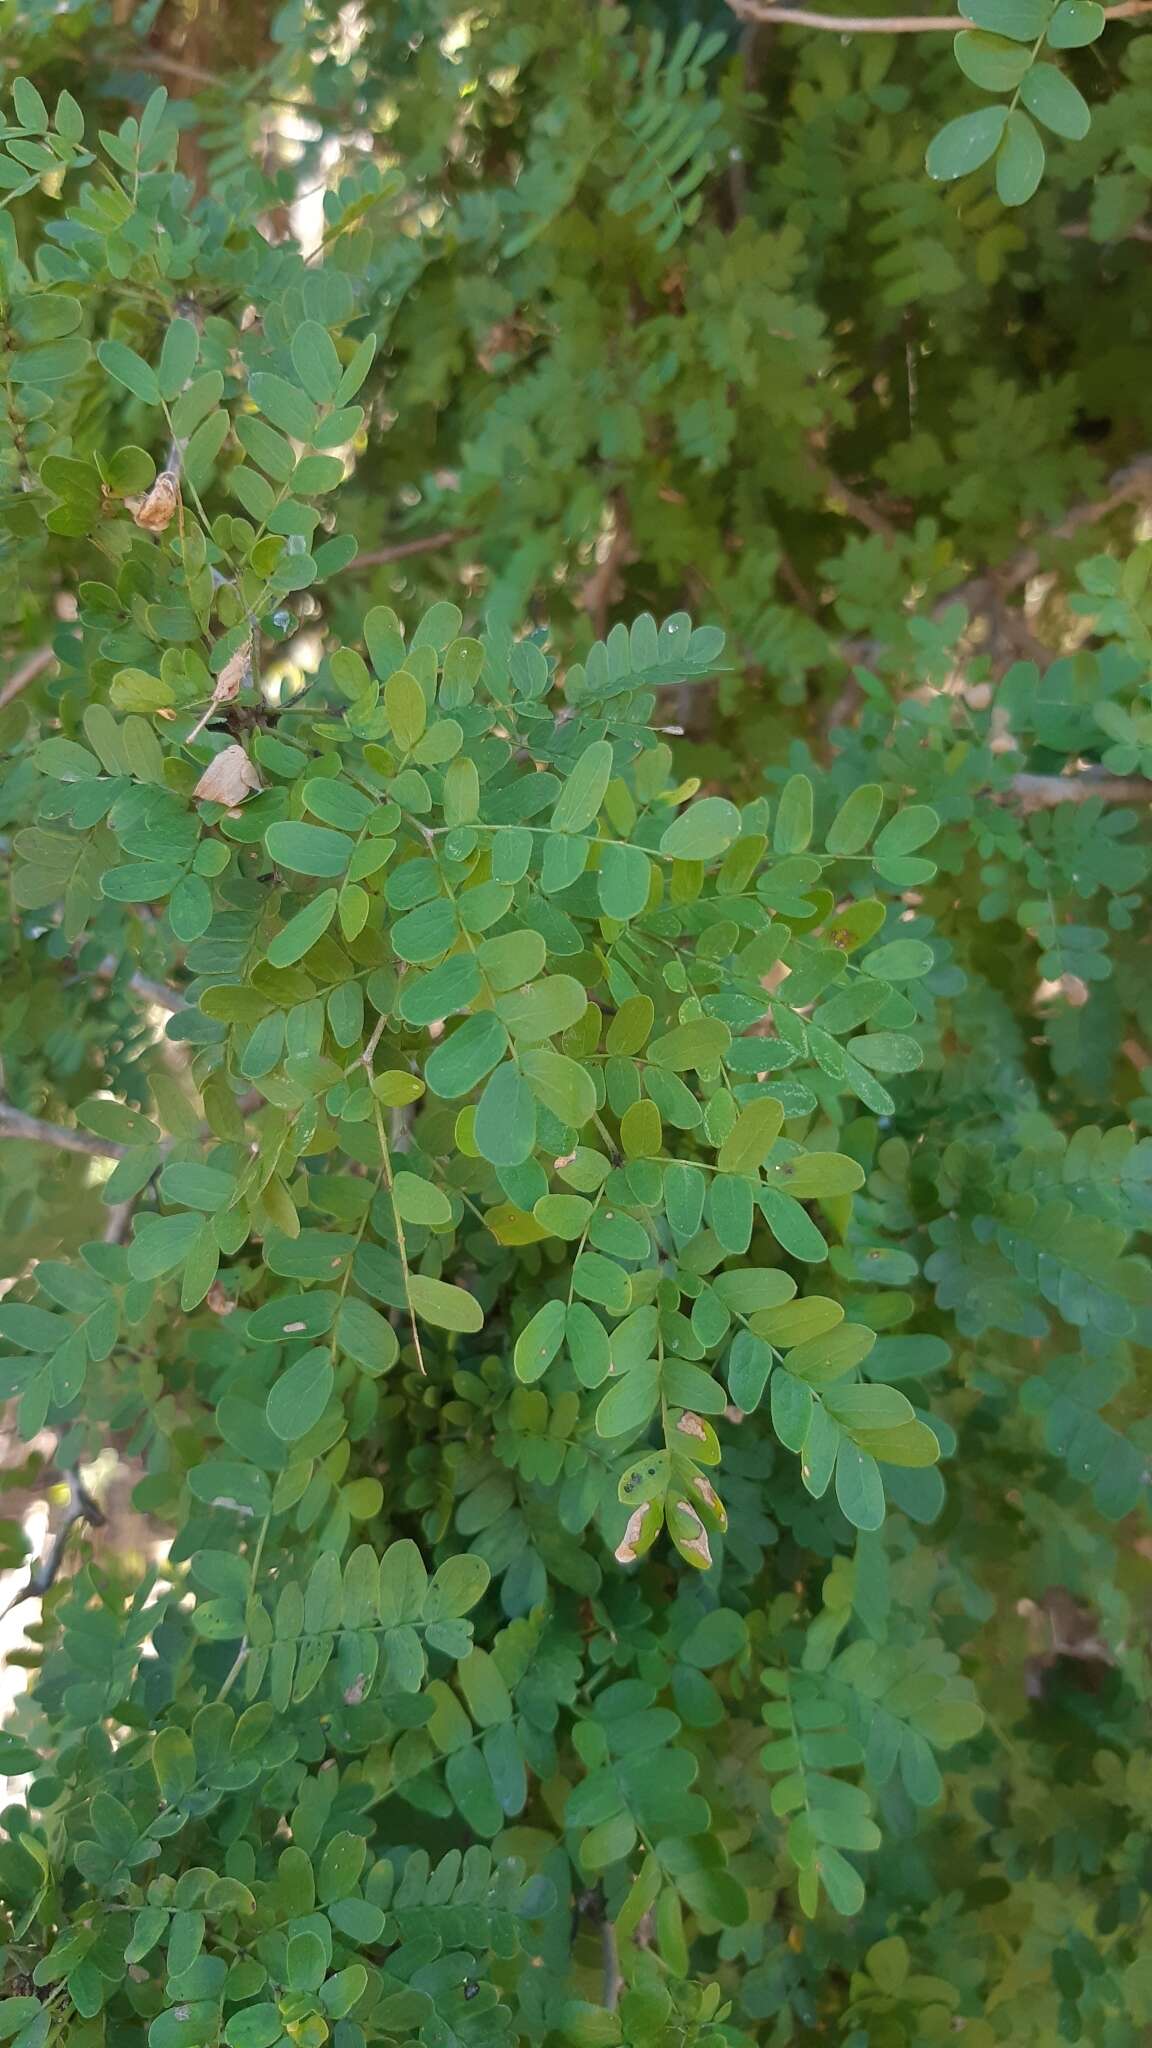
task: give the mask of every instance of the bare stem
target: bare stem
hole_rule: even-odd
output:
[[[1026,811],[1068,803],[1081,803],[1096,800],[1106,803],[1134,802],[1145,803],[1152,801],[1152,781],[1138,776],[1113,776],[1101,771],[1087,770],[1074,776],[1046,775],[1023,772],[1013,775],[1010,792],[1018,807]]]
[[[601,1935],[603,1958],[603,1976],[602,2005],[610,2012],[616,2012],[623,1983],[619,1960],[616,1931],[611,1921],[606,1918],[602,1924]]]
[[[107,1518],[89,1493],[77,1468],[71,1468],[64,1474],[69,1490],[69,1506],[63,1519],[43,1557],[32,1570],[26,1584],[17,1590],[4,1611],[5,1615],[30,1598],[41,1599],[57,1579],[68,1545],[71,1531],[78,1522],[86,1522],[97,1529],[106,1526]]]
[[[181,992],[170,986],[135,972],[130,978],[129,985],[132,991],[154,1006],[173,1013],[186,1007],[186,999]],[[106,981],[113,980],[120,963],[114,955],[108,955],[96,968],[93,978]]]
[[[17,696],[52,664],[56,658],[52,646],[45,646],[34,651],[14,670],[0,689],[0,711]]]
[[[1152,224],[1146,221],[1139,221],[1113,234],[1097,236],[1090,222],[1085,220],[1062,224],[1059,230],[1060,235],[1067,239],[1088,239],[1106,244],[1127,240],[1152,243]]]
[[[250,1651],[249,1639],[246,1632],[233,1662],[217,1695],[218,1703],[227,1697],[243,1669]],[[266,1515],[262,1522],[249,1570],[248,1601],[254,1599],[260,1563],[272,1516]]]
[[[406,1306],[420,1373],[427,1376],[416,1315],[411,1297],[411,1276],[403,1224],[396,1201],[391,1152],[385,1128],[382,1107],[372,1085],[374,1079],[373,1066],[374,1055],[385,1026],[385,1017],[381,1015],[358,1062],[364,1067],[372,1094],[374,1120],[381,1157],[382,1178],[390,1201],[402,1274]]]
[[[973,23],[964,15],[902,15],[888,16],[834,15],[799,7],[772,4],[772,0],[727,0],[727,5],[740,19],[768,23],[781,23],[841,34],[892,34],[953,33],[973,27]],[[1152,0],[1120,0],[1120,4],[1104,8],[1106,19],[1132,19],[1152,11]]]
[[[123,1158],[129,1149],[125,1144],[103,1138],[78,1130],[58,1125],[24,1113],[5,1103],[0,1103],[0,1140],[11,1139],[45,1145],[64,1151],[99,1158]]]
[[[346,573],[381,565],[436,551],[472,537],[474,529],[447,529],[429,535],[366,551],[353,558]]]

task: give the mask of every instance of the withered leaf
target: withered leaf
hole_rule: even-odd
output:
[[[247,795],[263,788],[258,774],[241,744],[233,743],[222,750],[207,766],[196,785],[192,795],[198,800],[209,801],[231,806],[241,803]]]

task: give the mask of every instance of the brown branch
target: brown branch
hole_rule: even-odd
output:
[[[939,620],[951,605],[962,603],[976,616],[994,612],[1011,592],[1031,579],[1043,566],[1039,544],[1029,541],[999,571],[979,570],[947,589],[933,602],[931,617]],[[1111,475],[1105,497],[1075,504],[1045,537],[1045,543],[1070,539],[1082,528],[1099,522],[1126,504],[1152,499],[1152,453],[1145,453]],[[850,663],[866,663],[875,658],[877,642],[867,638],[841,642],[840,657]],[[841,502],[855,517],[862,517],[862,502],[838,485]]]
[[[746,92],[750,95],[755,91],[758,51],[772,42],[771,32],[765,33],[762,24],[749,20],[742,28],[739,39],[739,59],[742,82]],[[737,146],[729,149],[728,186],[730,209],[733,225],[739,223],[747,213],[748,185],[747,165],[743,149]]]
[[[100,1240],[106,1244],[123,1244],[127,1239],[135,1209],[136,1197],[109,1206],[107,1217]]]
[[[782,549],[779,556],[777,573],[792,595],[795,602],[809,617],[816,618],[818,614],[818,606],[812,594],[804,583],[787,551]]]
[[[125,1144],[101,1138],[79,1130],[54,1124],[24,1113],[5,1103],[0,1103],[0,1140],[9,1139],[46,1145],[57,1149],[87,1156],[105,1158],[123,1158],[129,1149]]]
[[[798,7],[771,4],[771,0],[725,0],[737,18],[765,23],[782,23],[843,34],[872,33],[894,34],[949,33],[972,28],[974,24],[963,15],[926,16],[922,15],[873,16],[833,15]],[[1121,4],[1104,8],[1106,19],[1131,19],[1152,12],[1152,0],[1121,0]]]
[[[875,535],[889,541],[895,539],[897,530],[890,519],[881,511],[822,463],[820,467],[820,475],[825,486],[828,505],[834,511],[843,511]]]
[[[601,1930],[601,1938],[603,1958],[603,1979],[601,2003],[606,2010],[613,2013],[617,2010],[624,1981],[620,1967],[616,1931],[611,1921],[605,1918]]]
[[[363,552],[352,559],[345,573],[398,561],[425,553],[436,551],[472,537],[476,529],[447,529],[430,535]]]
[[[137,49],[124,52],[121,58],[115,59],[110,56],[105,60],[107,65],[118,61],[126,68],[170,74],[197,83],[219,87],[227,87],[230,81],[222,75],[151,49]],[[20,60],[13,55],[0,59],[6,68],[17,68]]]
[[[621,493],[613,493],[611,505],[613,523],[602,556],[581,590],[581,601],[598,639],[604,639],[609,607],[619,596],[619,571],[627,561],[634,558],[633,542],[625,502]]]
[[[45,1145],[63,1151],[89,1157],[121,1159],[133,1149],[127,1144],[102,1138],[74,1128],[58,1125],[27,1114],[4,1102],[0,1102],[0,1142],[6,1139]],[[110,1205],[104,1235],[104,1242],[117,1243],[124,1241],[138,1195],[123,1203]],[[237,1099],[236,1108],[245,1117],[261,1106],[264,1099],[257,1089]],[[167,1137],[161,1144],[161,1154],[166,1157],[177,1140]],[[213,1135],[210,1124],[202,1123],[198,1135],[208,1137]]]
[[[1080,803],[1096,800],[1107,803],[1129,802],[1152,803],[1152,781],[1138,776],[1112,776],[1100,770],[1087,770],[1071,776],[1018,773],[1012,777],[1007,796],[1026,812],[1067,803]]]
[[[196,84],[227,90],[237,82],[200,66],[155,50],[148,49],[131,53],[123,59],[125,67],[169,75]]]
[[[1102,247],[1126,240],[1152,243],[1152,225],[1144,221],[1137,222],[1113,236],[1096,237],[1089,221],[1064,223],[1059,230],[1060,235],[1067,239],[1088,239],[1099,242]]]
[[[1075,504],[1045,537],[1049,540],[1068,540],[1086,525],[1095,524],[1129,502],[1152,499],[1152,454],[1143,454],[1111,475],[1106,497]],[[948,592],[938,601],[937,610],[970,594],[986,593],[990,585],[1000,597],[1030,579],[1042,565],[1038,546],[1028,542],[1000,570],[979,572]],[[896,538],[898,529],[883,511],[859,493],[825,465],[819,467],[829,509],[846,513],[872,533],[889,540]]]
[[[181,992],[169,986],[139,974],[133,974],[129,984],[132,990],[154,1006],[173,1013],[187,1007],[187,999]]]
[[[150,49],[138,49],[125,52],[120,60],[125,70],[151,72],[184,80],[190,84],[241,95],[246,99],[258,99],[322,121],[325,117],[322,109],[312,99],[291,97],[261,89],[258,82],[240,71],[229,77],[183,59]]]
[[[187,1007],[187,999],[178,989],[135,972],[130,978],[128,985],[132,991],[154,1006],[173,1013]],[[107,956],[95,969],[92,978],[109,982],[113,980],[120,964],[115,956]]]
[[[69,1506],[62,1522],[42,1558],[32,1569],[26,1583],[16,1591],[3,1612],[4,1617],[29,1598],[43,1598],[56,1580],[63,1562],[72,1528],[79,1522],[86,1522],[96,1529],[106,1527],[107,1518],[86,1488],[77,1468],[71,1468],[64,1474],[69,1490]]]
[[[1110,476],[1108,494],[1102,499],[1082,502],[1072,507],[1062,520],[1050,530],[1048,539],[1065,541],[1086,525],[1091,525],[1108,516],[1126,503],[1152,497],[1152,454],[1143,454]],[[994,578],[1001,591],[1009,590],[1030,579],[1040,567],[1040,554],[1035,544],[1022,549]],[[950,594],[952,600],[959,592]]]
[[[0,711],[53,663],[56,658],[52,646],[45,646],[30,655],[13,671],[0,689]]]
[[[779,23],[842,33],[911,33],[954,32],[972,25],[960,16],[835,16],[786,5],[758,4],[758,0],[727,0],[728,7],[741,19],[767,23]]]

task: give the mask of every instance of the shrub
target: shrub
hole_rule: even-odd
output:
[[[378,479],[408,475],[414,414],[387,428],[393,378],[416,379],[438,292],[427,275],[378,353],[373,311],[428,247],[361,224],[398,190],[369,159],[328,204],[325,241],[311,255],[256,215],[291,195],[176,119],[161,91],[93,146],[79,102],[16,84],[5,318],[9,615],[37,642],[51,591],[58,628],[3,688],[10,907],[5,1023],[9,1291],[0,1305],[0,1377],[35,1478],[50,1458],[71,1489],[58,1540],[33,1573],[32,1684],[0,1746],[18,1791],[2,1816],[3,2038],[16,2048],[387,2043],[730,2044],[1135,2043],[1147,2021],[1144,1657],[1132,1535],[1149,1448],[1133,1382],[1152,1280],[1132,1241],[1149,1214],[1145,935],[1150,545],[1094,556],[1047,602],[1059,659],[1001,595],[985,614],[1020,660],[965,639],[965,614],[908,598],[924,559],[957,566],[935,534],[844,544],[837,614],[782,679],[820,718],[793,717],[765,764],[677,747],[678,709],[751,705],[748,644],[674,610],[597,631],[611,585],[524,628],[511,601],[596,527],[576,447],[513,494],[491,468],[467,516],[493,514],[493,559],[401,618],[364,530]],[[609,188],[625,249],[657,268],[677,235],[713,296],[763,231],[720,238],[633,167]],[[504,205],[525,217],[504,258],[584,230],[543,124]],[[112,1450],[153,1533],[150,1562],[80,1536]],[[718,146],[706,46],[690,38],[677,60],[698,152]],[[795,365],[795,455],[818,435],[825,338]],[[562,433],[569,306],[532,405]],[[642,104],[659,73],[639,36],[620,75]],[[886,636],[856,654],[850,693],[833,652],[849,627]],[[205,199],[174,160],[193,143],[215,164]],[[507,456],[516,422],[496,399],[482,425]],[[1037,571],[1014,546],[1006,585]]]

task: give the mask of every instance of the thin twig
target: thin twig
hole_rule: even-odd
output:
[[[603,1958],[603,1969],[602,2006],[610,2012],[617,2010],[623,1979],[620,1968],[615,1925],[606,1917],[602,1924],[601,1935]]]
[[[974,27],[972,21],[962,15],[925,16],[921,15],[871,16],[825,14],[804,8],[772,4],[772,0],[725,0],[737,18],[767,23],[781,23],[844,34],[871,33],[894,34],[951,33]],[[1152,0],[1122,0],[1120,4],[1103,9],[1107,19],[1130,19],[1152,12]]]
[[[433,534],[357,554],[349,564],[347,573],[366,568],[383,565],[441,549],[473,537],[475,529],[447,529]]]
[[[236,83],[221,75],[189,62],[151,49],[135,52],[124,60],[126,67],[166,74],[202,85],[224,89]]]
[[[421,1375],[427,1376],[416,1314],[411,1297],[411,1272],[408,1258],[404,1228],[397,1201],[390,1147],[385,1129],[381,1104],[374,1090],[374,1056],[385,1027],[386,1017],[381,1015],[358,1061],[354,1063],[363,1067],[372,1096],[374,1122],[381,1156],[381,1173],[391,1207],[405,1298],[412,1338]]]
[[[1029,540],[998,571],[978,570],[943,591],[933,602],[931,616],[939,621],[953,605],[962,604],[974,615],[983,616],[996,611],[1011,592],[1034,577],[1042,567],[1041,543]],[[1152,453],[1142,453],[1110,475],[1105,497],[1076,503],[1043,537],[1043,545],[1072,538],[1083,527],[1095,525],[1124,505],[1152,499]],[[850,638],[838,644],[839,659],[851,665],[868,665],[878,657],[879,645],[873,638]],[[849,683],[836,701],[827,722],[828,730],[843,721],[857,702],[858,692],[854,683]],[[859,507],[849,505],[845,508],[859,515]]]
[[[121,1159],[134,1149],[126,1143],[102,1138],[70,1127],[66,1127],[29,1115],[0,1100],[0,1141],[7,1139],[41,1144],[84,1156]],[[247,1116],[260,1107],[264,1099],[259,1090],[252,1090],[235,1100],[235,1107],[242,1116]],[[208,1137],[213,1135],[211,1124],[204,1122],[198,1127],[197,1136]],[[161,1141],[161,1149],[166,1155],[178,1141],[172,1136]]]
[[[192,84],[240,95],[249,100],[258,99],[322,121],[324,117],[323,110],[312,100],[292,97],[261,89],[258,78],[239,72],[230,78],[185,60],[148,49],[125,52],[121,61],[125,70],[152,72],[169,75]]]
[[[32,653],[12,673],[0,689],[0,711],[52,664],[56,658],[53,648],[47,645]]]
[[[185,996],[175,988],[138,973],[133,973],[128,984],[129,988],[154,1006],[174,1014],[188,1005]],[[115,956],[107,956],[94,971],[94,980],[111,981],[118,970],[120,963]]]
[[[127,1238],[135,1209],[136,1197],[110,1206],[101,1237],[102,1243],[116,1245],[123,1244]]]
[[[635,557],[626,503],[621,492],[614,492],[611,501],[612,525],[603,554],[581,590],[581,601],[598,639],[604,639],[609,608],[619,595],[619,572],[626,562]]]
[[[1131,802],[1152,803],[1152,780],[1136,776],[1113,776],[1104,771],[1090,769],[1071,776],[1049,775],[1021,772],[1012,777],[1009,794],[1018,807],[1026,811],[1068,803],[1081,803],[1096,800],[1106,803]]]
[[[1097,236],[1089,220],[1065,223],[1059,230],[1060,235],[1067,239],[1087,239],[1099,242],[1103,246],[1127,240],[1152,244],[1152,225],[1145,221],[1139,221],[1113,235]]]
[[[181,992],[169,986],[139,974],[132,974],[129,987],[154,1006],[173,1013],[187,1007],[187,1000]]]
[[[1125,504],[1152,496],[1152,454],[1142,454],[1116,472],[1109,479],[1108,492],[1104,498],[1075,504],[1060,522],[1049,531],[1048,540],[1071,539],[1083,526],[1097,523]],[[1019,551],[994,579],[1001,591],[1011,589],[1030,579],[1040,567],[1040,556],[1036,545],[1029,545]],[[949,594],[949,601],[954,601],[959,592]]]
[[[892,542],[896,537],[897,529],[886,515],[825,465],[820,465],[820,476],[825,485],[829,506],[834,511],[843,510],[873,534]]]
[[[251,1646],[246,1630],[233,1663],[223,1682],[217,1695],[217,1702],[226,1699],[248,1660]],[[270,1524],[271,1516],[270,1512],[263,1520],[249,1569],[249,1582],[246,1606],[254,1599],[261,1559]]]
[[[61,1150],[92,1157],[120,1159],[130,1150],[127,1145],[71,1128],[58,1125],[24,1113],[5,1103],[0,1102],[0,1140],[11,1139],[45,1145]]]
[[[106,1526],[106,1517],[89,1493],[77,1469],[69,1469],[64,1475],[69,1488],[69,1507],[44,1556],[32,1570],[26,1584],[15,1593],[4,1611],[5,1615],[30,1598],[42,1599],[55,1581],[62,1565],[72,1529],[78,1522],[84,1521],[97,1528]]]
[[[757,60],[760,50],[772,43],[771,35],[764,33],[762,24],[750,20],[743,27],[739,41],[739,58],[742,83],[746,93],[753,94],[756,86]],[[732,225],[738,224],[746,215],[748,200],[748,182],[747,163],[743,149],[737,145],[728,151],[728,186]]]

